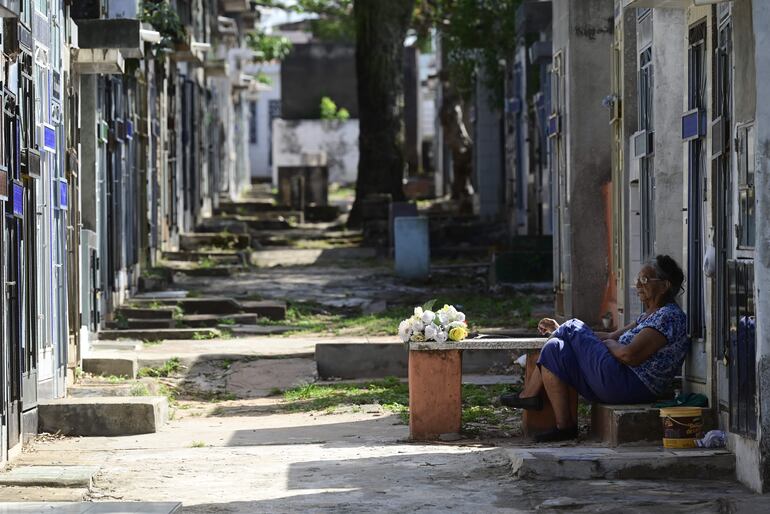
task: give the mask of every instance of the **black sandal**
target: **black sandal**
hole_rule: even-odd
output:
[[[521,398],[518,393],[505,393],[500,396],[500,402],[503,406],[539,411],[543,409],[543,398],[539,395],[532,397]]]
[[[575,426],[563,429],[557,427],[547,432],[535,436],[533,440],[537,443],[554,442],[572,440],[577,438],[578,434],[578,428],[576,424]]]

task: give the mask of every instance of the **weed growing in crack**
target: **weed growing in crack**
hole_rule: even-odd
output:
[[[162,366],[154,367],[144,367],[139,370],[137,374],[138,377],[154,377],[152,378],[166,377],[179,371],[184,367],[181,363],[179,357],[173,357],[165,362]]]
[[[150,396],[150,392],[146,384],[139,383],[134,385],[130,390],[130,395],[135,397],[146,396]]]

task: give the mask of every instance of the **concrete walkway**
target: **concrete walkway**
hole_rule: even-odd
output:
[[[271,410],[272,399],[221,403],[208,412],[197,412],[177,420],[156,434],[114,438],[68,438],[38,443],[20,458],[19,466],[52,463],[100,466],[91,497],[97,501],[182,501],[182,512],[198,513],[315,512],[541,512],[769,512],[765,501],[731,481],[659,480],[569,480],[565,481],[515,480],[512,469],[511,448],[524,442],[516,439],[484,444],[472,440],[453,444],[413,444],[406,441],[408,430],[397,418],[374,405],[338,414],[306,413],[278,414]]]

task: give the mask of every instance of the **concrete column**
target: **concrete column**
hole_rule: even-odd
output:
[[[81,175],[80,179],[81,195],[81,220],[84,230],[97,231],[97,155],[98,151],[97,134],[98,111],[97,98],[97,75],[81,75],[81,157]]]
[[[601,102],[611,89],[610,60],[613,35],[613,0],[583,0],[578,4],[569,0],[558,0],[553,2],[553,43],[554,55],[561,50],[565,69],[562,106],[561,128],[566,151],[563,168],[556,164],[555,178],[564,186],[560,191],[562,248],[561,254],[553,257],[562,261],[564,305],[564,316],[577,317],[588,323],[597,323],[607,310],[606,293],[609,281],[608,259],[610,250],[608,243],[607,203],[603,189],[611,179],[611,137],[607,113]]]
[[[686,15],[683,9],[665,9],[655,8],[653,12],[653,66],[654,80],[653,84],[654,154],[654,172],[655,188],[654,197],[655,219],[655,233],[654,250],[656,254],[666,254],[671,256],[682,266],[683,233],[682,229],[684,188],[686,178],[681,167],[683,156],[683,145],[681,139],[681,119],[686,80],[686,59],[685,45]]]
[[[770,103],[759,101],[756,105],[755,125],[756,139],[756,170],[755,181],[756,203],[756,222],[755,267],[757,380],[758,414],[758,447],[752,455],[742,455],[736,452],[738,459],[738,477],[756,491],[763,492],[770,490],[770,224],[766,222],[770,217]],[[752,6],[753,30],[754,34],[756,82],[755,91],[766,91],[770,80],[770,61],[766,50],[770,44],[770,2],[754,0]],[[755,461],[759,468],[752,473],[750,468]]]
[[[480,70],[476,82],[475,99],[474,162],[475,185],[476,191],[475,199],[478,203],[478,215],[483,219],[490,220],[498,218],[502,213],[504,202],[504,174],[502,158],[502,113],[491,105],[491,93],[484,85],[485,80],[483,70]]]

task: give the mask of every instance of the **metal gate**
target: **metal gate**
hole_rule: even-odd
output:
[[[729,296],[729,372],[730,394],[730,431],[745,436],[756,437],[756,347],[754,288],[754,268],[753,261],[730,260],[727,264]]]
[[[706,110],[707,106],[706,35],[706,22],[702,21],[689,29],[688,72],[688,110],[682,117],[682,139],[688,143],[688,194],[687,217],[687,312],[689,322],[688,335],[691,340],[692,348],[687,357],[686,368],[686,379],[705,384],[708,364],[705,360],[705,292],[702,262],[705,238],[704,201],[706,197]]]

